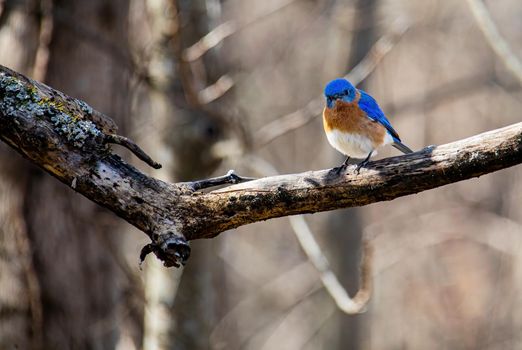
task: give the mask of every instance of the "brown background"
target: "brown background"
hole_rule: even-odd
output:
[[[137,264],[140,247],[147,243],[146,236],[103,209],[91,203],[26,162],[4,145],[0,145],[0,349],[121,349],[522,349],[521,327],[522,245],[522,181],[520,167],[388,202],[306,217],[335,273],[352,296],[357,289],[360,238],[368,233],[375,247],[374,293],[365,315],[345,316],[333,303],[298,244],[286,218],[246,226],[210,240],[192,242],[193,255],[184,270],[164,269],[150,256],[141,272]],[[326,81],[349,73],[379,38],[395,32],[398,19],[409,28],[360,86],[376,97],[405,143],[415,150],[431,144],[441,144],[520,121],[521,83],[492,50],[464,0],[346,0],[246,0],[117,0],[0,0],[0,63],[84,100],[118,122],[120,133],[135,139],[166,167],[150,174],[170,181],[195,179],[223,173],[232,168],[245,175],[259,176],[273,168],[286,173],[331,167],[343,161],[324,138],[320,117],[266,145],[255,144],[256,133],[266,124],[300,108],[319,95]],[[485,1],[492,19],[516,56],[522,57],[522,4],[516,0]],[[211,30],[228,21],[236,26],[234,33],[194,62],[183,61],[185,50]],[[386,148],[377,157],[397,154],[395,150]],[[208,91],[216,92],[215,100],[208,102]]]

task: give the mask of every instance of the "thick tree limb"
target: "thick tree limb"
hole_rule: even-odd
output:
[[[522,163],[522,123],[517,124],[437,147],[432,146],[412,154],[372,162],[358,174],[349,166],[347,175],[338,177],[328,170],[269,177],[234,185],[206,193],[196,191],[194,183],[169,184],[146,175],[129,165],[112,153],[106,136],[114,133],[115,127],[108,118],[93,110],[83,102],[67,96],[0,66],[0,138],[23,155],[81,194],[114,212],[149,235],[152,241],[141,253],[154,252],[168,266],[176,266],[187,259],[190,251],[186,240],[213,237],[226,230],[259,221],[282,216],[323,211],[369,204],[415,193],[478,176]]]

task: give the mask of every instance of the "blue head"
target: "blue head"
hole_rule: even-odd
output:
[[[341,78],[333,80],[327,84],[324,90],[324,94],[326,99],[327,107],[330,108],[334,107],[337,100],[341,100],[347,102],[352,102],[356,95],[356,89],[348,80]]]

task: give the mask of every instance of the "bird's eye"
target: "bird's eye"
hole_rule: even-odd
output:
[[[343,93],[344,95],[348,95],[348,90],[344,90]]]

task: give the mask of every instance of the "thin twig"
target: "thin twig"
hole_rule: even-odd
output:
[[[217,45],[226,38],[234,33],[238,30],[238,26],[237,22],[233,20],[230,20],[226,22],[221,24],[204,36],[194,44],[188,48],[184,50],[182,57],[184,61],[191,62],[189,61],[194,61],[199,58],[205,53],[209,50]]]
[[[322,252],[310,229],[303,216],[291,216],[289,219],[293,230],[303,250],[310,261],[318,271],[322,283],[341,311],[351,315],[364,312],[371,295],[372,285],[372,270],[373,248],[369,240],[363,240],[363,254],[361,262],[360,281],[360,287],[355,296],[351,298],[344,287],[343,287],[330,267],[327,259]]]
[[[297,0],[285,0],[277,4],[274,7],[241,21],[230,20],[221,24],[204,36],[189,48],[185,49],[182,56],[183,60],[188,62],[197,60],[199,58],[212,48],[216,46],[225,39],[233,34],[246,28],[250,25],[273,14],[296,1]]]
[[[522,63],[511,49],[509,44],[501,35],[484,3],[480,0],[466,0],[477,24],[484,35],[488,43],[496,54],[502,61],[506,67],[519,81],[522,85]]]
[[[197,191],[203,189],[222,185],[227,184],[235,184],[255,180],[255,178],[246,177],[242,177],[236,174],[233,170],[229,170],[226,175],[211,178],[202,180],[184,183],[179,183],[180,186],[187,186],[192,192]]]
[[[221,97],[234,86],[234,81],[230,76],[225,74],[218,79],[214,84],[210,85],[203,89],[198,92],[198,100],[200,104],[207,104]]]
[[[118,144],[128,149],[137,157],[155,169],[159,169],[163,166],[155,161],[149,156],[133,141],[123,136],[114,134],[108,134],[105,139],[106,143]]]
[[[322,95],[309,102],[306,106],[291,113],[283,116],[269,123],[260,129],[255,135],[254,144],[257,147],[263,147],[277,138],[289,132],[307,124],[320,114],[324,104]],[[407,30],[409,26],[403,21],[399,21],[395,24],[393,32],[385,35],[378,40],[364,58],[352,70],[352,71],[344,77],[349,80],[356,86],[369,75],[381,61],[391,50]]]

